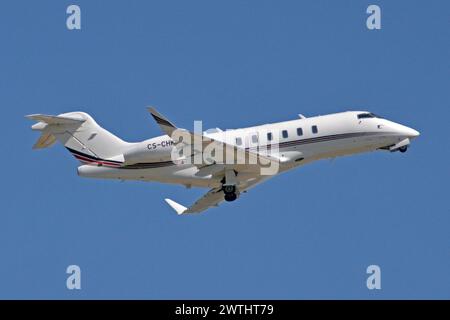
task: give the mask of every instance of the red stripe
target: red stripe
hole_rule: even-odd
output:
[[[120,166],[120,164],[118,163],[112,162],[105,160],[96,160],[88,158],[87,157],[76,154],[73,153],[74,156],[82,158],[92,162],[94,162],[110,165],[116,166]]]
[[[75,155],[73,156],[80,160],[82,160],[88,162],[95,162],[95,161],[86,157],[81,156],[76,154],[72,154]]]
[[[86,157],[80,156],[82,155],[74,154],[73,152],[74,157],[75,157],[79,160],[88,163],[95,163],[104,165],[112,167],[120,167],[120,164],[113,163],[105,161],[99,161],[90,159]]]

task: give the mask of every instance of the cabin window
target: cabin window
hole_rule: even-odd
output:
[[[313,134],[317,134],[318,132],[318,127],[315,125],[313,125],[312,128],[312,132]]]
[[[302,136],[303,135],[303,131],[302,128],[297,128],[297,134],[298,136]]]
[[[267,135],[267,139],[268,141],[272,141],[273,140],[273,136],[271,132],[268,132]]]
[[[252,138],[252,143],[257,144],[258,142],[258,136],[256,135],[252,135],[251,140]]]
[[[236,139],[236,145],[242,145],[242,138],[238,137]]]
[[[282,137],[284,138],[288,138],[288,131],[287,130],[283,130],[282,133]]]

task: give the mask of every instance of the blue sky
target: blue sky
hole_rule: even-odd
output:
[[[123,298],[127,299],[184,298],[252,298],[256,299],[353,298],[450,298],[450,278],[449,141],[447,132],[450,115],[449,64],[450,48],[449,1],[31,1],[3,1],[0,12],[0,102],[3,118],[3,138],[0,143],[5,166],[2,174],[0,228],[0,298]],[[421,135],[406,154],[372,153],[311,164],[275,178],[259,186],[233,204],[226,204],[197,216],[179,217],[162,201],[166,196],[189,205],[206,190],[150,183],[80,179],[76,174],[77,161],[59,145],[47,150],[30,150],[38,135],[29,128],[32,123],[22,116],[32,113],[56,114],[80,109],[89,113],[103,126],[128,141],[139,141],[161,133],[144,108],[152,104],[180,126],[193,127],[193,120],[203,120],[205,127],[235,128],[295,118],[299,112],[308,116],[355,109],[366,109],[421,131]],[[66,7],[75,2],[82,10],[82,31],[69,31],[66,27]],[[82,269],[82,290],[66,290],[66,266],[77,263]],[[370,291],[366,286],[366,268],[373,263],[382,267],[382,289]],[[367,5],[378,4],[382,10],[382,30],[370,31],[366,28]]]

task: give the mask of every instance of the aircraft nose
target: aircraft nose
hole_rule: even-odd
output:
[[[420,134],[420,132],[416,130],[411,128],[411,137],[414,138],[419,136]]]
[[[420,134],[417,130],[408,127],[407,130],[406,135],[410,138],[415,138],[419,136]]]
[[[412,128],[405,126],[401,126],[401,134],[409,138],[415,138],[419,136],[421,134],[418,131]]]

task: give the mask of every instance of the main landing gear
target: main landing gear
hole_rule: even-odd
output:
[[[224,197],[225,201],[231,202],[237,199],[236,188],[234,185],[224,185],[223,187]]]
[[[225,172],[225,176],[222,182],[223,184],[222,189],[224,193],[224,197],[225,201],[229,202],[233,201],[237,199],[236,186],[237,182],[236,180],[237,172],[233,170],[228,170]]]

